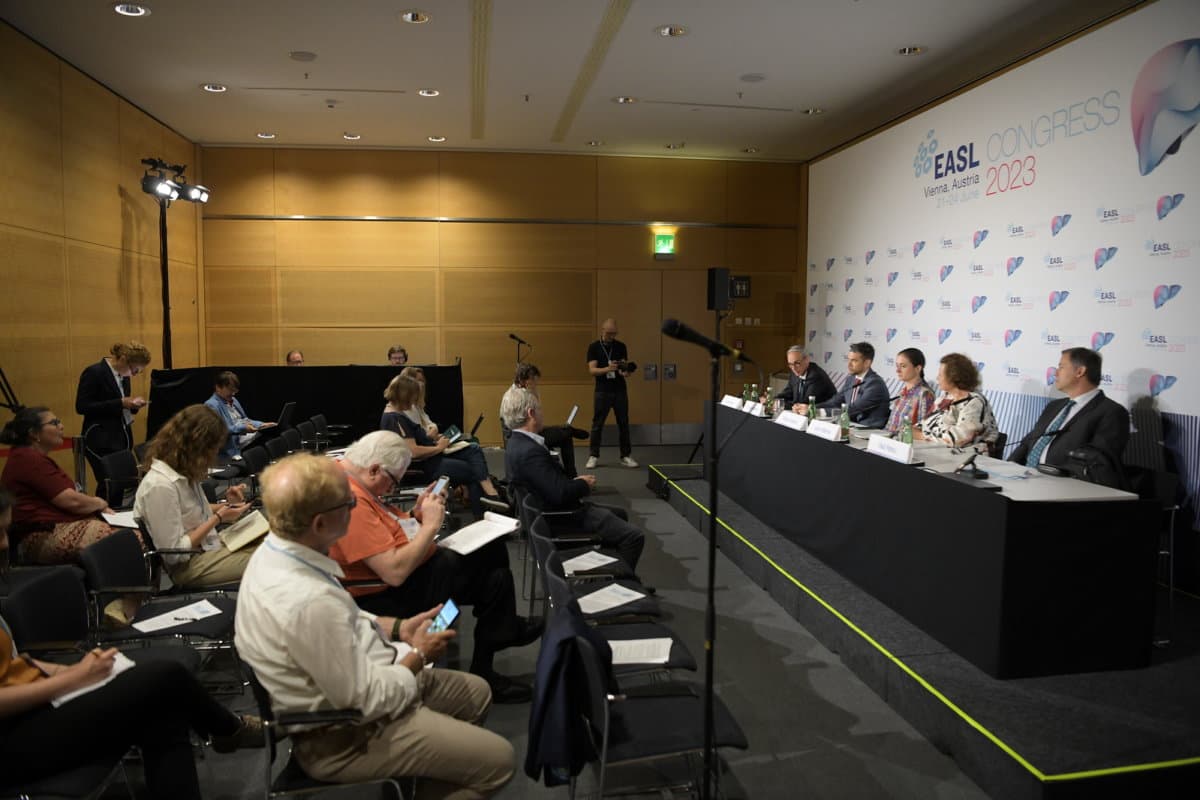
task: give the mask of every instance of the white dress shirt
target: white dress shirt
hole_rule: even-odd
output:
[[[114,368],[111,362],[105,361],[109,367],[117,386],[118,391],[122,398],[126,397],[123,383],[123,379],[119,372]],[[132,425],[133,417],[132,411],[122,405],[122,413],[124,424],[127,426]]]
[[[155,459],[146,474],[139,483],[134,504],[134,516],[142,520],[157,548],[170,549],[193,549],[193,545],[186,533],[205,522],[214,514],[200,484],[191,482],[162,460]],[[184,563],[190,556],[183,555],[165,555],[164,560],[169,564]]]
[[[518,433],[523,434],[536,442],[544,449],[548,449],[545,440],[544,436],[521,428],[512,430],[514,434]]]
[[[1074,401],[1066,417],[1058,427],[1059,430],[1066,426],[1087,404],[1097,397],[1101,389],[1097,387],[1074,398],[1067,398]],[[1039,464],[1045,464],[1051,447],[1047,446],[1042,449],[1039,459]]]
[[[375,616],[361,610],[337,579],[344,574],[337,562],[314,550],[270,533],[252,556],[241,580],[235,622],[236,647],[242,659],[249,663],[272,699],[275,713],[353,708],[362,710],[364,723],[383,717],[394,718],[420,699],[415,675],[399,662],[400,652],[384,640],[375,625]]]

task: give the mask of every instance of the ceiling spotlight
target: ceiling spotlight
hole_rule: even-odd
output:
[[[418,94],[423,97],[436,97],[440,95],[440,91],[436,89],[430,88],[423,88],[418,90]]]
[[[227,91],[228,87],[222,84],[216,83],[207,83],[200,86],[205,91],[211,93],[223,93]]]
[[[662,37],[679,37],[687,35],[688,31],[686,27],[678,25],[662,25],[655,29],[657,34]]]
[[[316,60],[317,56],[315,52],[299,50],[289,52],[289,58],[298,62],[311,62]]]
[[[748,147],[744,148],[743,147],[742,152],[748,154],[755,154],[759,152],[759,148],[752,146]]]
[[[357,141],[361,139],[361,135],[348,132],[343,133],[343,138],[348,141]]]
[[[605,143],[601,140],[589,140],[587,143],[588,146],[595,147],[599,147]]]
[[[432,143],[442,143],[446,141],[446,137],[439,135],[428,136],[428,141]]]
[[[614,103],[621,104],[633,104],[638,102],[638,98],[631,96],[617,96],[612,99]]]
[[[824,113],[824,109],[820,107],[811,107],[803,109],[803,113],[807,115],[814,116],[819,115]]]
[[[276,138],[276,134],[271,132],[267,132],[259,132],[256,134],[257,138],[267,140],[271,140]]]
[[[669,143],[665,145],[665,149],[674,150],[683,149],[685,146],[685,142],[680,142],[676,143]]]
[[[400,17],[404,22],[412,24],[422,24],[430,21],[430,16],[426,13],[417,9],[411,9],[401,13]]]
[[[927,49],[923,46],[906,46],[900,48],[895,52],[902,56],[916,56],[924,54]]]
[[[115,12],[122,16],[133,17],[142,17],[150,15],[151,9],[147,6],[134,3],[116,3],[113,7]]]
[[[210,195],[210,189],[201,185],[193,185],[182,182],[179,186],[179,196],[191,202],[202,203],[207,203]]]
[[[147,171],[142,180],[142,188],[145,193],[168,200],[176,200],[180,195],[180,186],[173,181],[167,178],[162,171]]]

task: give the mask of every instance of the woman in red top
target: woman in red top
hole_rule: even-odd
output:
[[[105,500],[79,492],[74,482],[48,455],[63,444],[63,422],[45,407],[21,408],[0,434],[0,442],[12,446],[0,479],[0,483],[14,495],[13,533],[19,539],[19,552],[23,563],[54,564],[77,561],[79,550],[112,533],[114,529],[98,517],[98,513],[110,511]]]

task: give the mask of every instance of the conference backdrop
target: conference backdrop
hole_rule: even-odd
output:
[[[1190,0],[1161,0],[811,166],[810,179],[807,339],[818,362],[843,375],[847,343],[867,339],[877,348],[875,367],[895,387],[894,354],[909,346],[919,347],[929,360],[931,380],[941,354],[962,351],[980,366],[984,390],[1013,446],[1056,393],[1053,374],[1062,348],[1090,346],[1104,355],[1102,390],[1124,405],[1161,411],[1164,435],[1196,508],[1200,485],[1200,148],[1200,136],[1189,136],[1200,117],[1200,4]]]

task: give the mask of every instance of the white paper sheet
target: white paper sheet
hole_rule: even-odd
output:
[[[105,522],[114,527],[127,528],[137,528],[133,511],[122,511],[120,512],[104,513],[102,516]]]
[[[562,565],[567,575],[573,575],[574,573],[597,568],[618,561],[615,557],[596,551],[589,551],[564,561]]]
[[[207,600],[201,600],[196,602],[134,624],[132,627],[141,632],[148,633],[166,629],[220,614],[221,610]]]
[[[58,697],[51,701],[52,706],[59,707],[65,703],[98,689],[110,683],[115,677],[137,665],[123,653],[119,652],[115,655],[112,672],[104,679],[94,684],[81,688]]]
[[[645,664],[665,664],[669,659],[672,642],[671,638],[652,638],[648,639],[609,641],[613,657],[612,661],[613,665]]]
[[[578,601],[581,611],[587,614],[594,614],[618,607],[640,599],[646,597],[646,595],[616,583],[610,583],[603,588],[579,598]]]
[[[519,527],[519,520],[514,518],[492,512],[485,512],[484,518],[465,527],[438,542],[438,546],[450,549],[462,555],[467,555],[496,539],[516,531]]]

